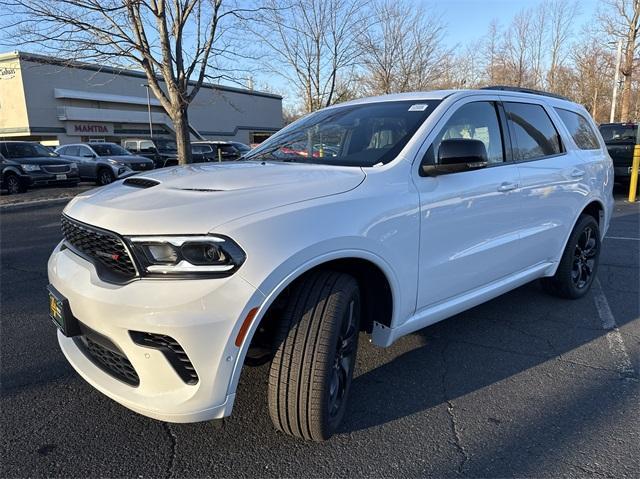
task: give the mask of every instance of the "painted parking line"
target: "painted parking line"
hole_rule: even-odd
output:
[[[640,241],[640,238],[627,237],[609,236],[605,236],[605,239],[621,240],[636,241]]]
[[[602,327],[607,331],[606,335],[611,353],[612,353],[616,364],[616,368],[621,375],[625,377],[636,377],[636,374],[621,334],[598,278],[596,278],[592,285],[592,290],[594,294],[594,301],[601,320]]]

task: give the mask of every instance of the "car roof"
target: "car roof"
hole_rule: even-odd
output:
[[[234,143],[230,141],[218,140],[200,140],[198,141],[192,141],[191,144],[231,144]]]
[[[402,101],[416,101],[443,100],[450,97],[462,98],[472,95],[500,96],[514,98],[519,98],[546,102],[553,106],[575,110],[585,110],[581,105],[559,96],[545,92],[532,90],[520,89],[514,89],[503,87],[489,87],[481,89],[459,89],[437,90],[417,92],[396,93],[392,94],[362,98],[334,105],[330,108],[343,106],[381,102]]]

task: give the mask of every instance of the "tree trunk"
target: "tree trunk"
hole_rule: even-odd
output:
[[[187,109],[185,105],[181,110],[177,110],[176,114],[172,115],[172,120],[176,135],[176,139],[178,159],[178,163],[182,165],[190,163],[192,159],[191,150],[190,134]]]

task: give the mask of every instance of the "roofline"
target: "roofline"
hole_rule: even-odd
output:
[[[97,72],[101,72],[137,78],[147,79],[146,75],[143,71],[103,65],[88,63],[75,60],[66,60],[50,56],[20,51],[13,51],[11,52],[0,53],[0,61],[14,58],[16,59],[46,64],[56,65]],[[229,86],[204,82],[201,88],[205,88],[236,93],[282,100],[283,98],[281,95]],[[193,86],[197,83],[193,80],[188,83]],[[162,78],[158,77],[159,81],[164,82]]]

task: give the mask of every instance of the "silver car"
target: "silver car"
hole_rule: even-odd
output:
[[[140,171],[147,171],[154,168],[154,162],[147,158],[133,154],[115,143],[104,143],[82,143],[66,145],[56,148],[56,153],[78,164],[79,173],[82,180],[94,181],[100,185],[106,185],[117,179],[125,178]]]

